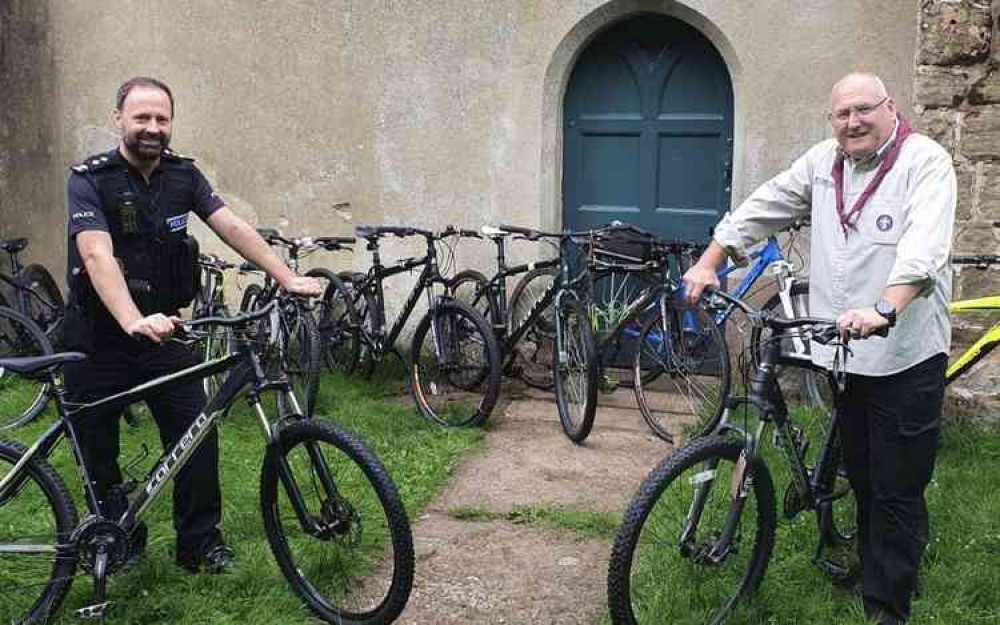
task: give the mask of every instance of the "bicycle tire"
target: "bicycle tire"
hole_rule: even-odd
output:
[[[50,384],[33,378],[21,376],[0,367],[0,430],[18,427],[34,420],[43,412],[50,400]],[[54,353],[52,344],[38,325],[17,311],[3,306],[3,300],[0,296],[0,358],[38,356]]]
[[[739,522],[751,527],[745,534],[740,527],[734,539],[738,543],[719,563],[711,564],[707,557],[718,538],[729,511],[731,477],[742,450],[742,443],[715,436],[694,439],[663,460],[643,481],[627,508],[613,544],[608,571],[608,604],[614,625],[635,625],[639,623],[716,624],[722,622],[739,602],[755,592],[764,576],[774,545],[776,522],[773,482],[767,467],[759,457],[751,466],[753,487],[744,503]],[[693,513],[694,493],[699,488],[703,499],[694,532],[683,540],[685,520]],[[688,602],[685,589],[697,586]],[[753,544],[746,546],[747,535]]]
[[[276,443],[268,448],[262,468],[260,495],[265,532],[280,569],[294,591],[317,617],[327,622],[348,625],[385,625],[396,619],[406,605],[412,586],[414,571],[413,539],[405,509],[393,482],[377,457],[355,436],[325,421],[314,419],[291,423],[279,431]],[[303,529],[288,497],[289,488],[281,477],[282,467],[288,467],[306,506],[308,519],[324,524],[311,534]],[[334,501],[324,486],[322,470],[317,471],[313,458],[321,458],[334,481],[338,501]],[[348,605],[355,597],[344,592],[359,589],[376,594],[365,606]],[[364,586],[351,583],[362,576],[366,580]],[[384,588],[376,588],[379,582],[388,580]],[[388,562],[392,574],[385,574]]]
[[[65,599],[73,581],[77,563],[75,552],[66,552],[43,560],[39,553],[18,556],[3,547],[30,544],[49,544],[53,547],[69,543],[71,535],[78,524],[78,515],[71,496],[59,474],[45,461],[36,457],[24,466],[26,479],[14,491],[12,496],[0,499],[0,604],[4,610],[0,616],[5,622],[26,623],[44,623],[56,612]],[[10,441],[0,441],[0,480],[6,477],[28,449],[23,444]]]
[[[245,289],[242,295],[240,305],[240,313],[248,313],[255,309],[259,304],[259,300],[263,292],[263,288],[257,284],[250,284]]]
[[[573,297],[565,297],[557,308],[555,351],[557,357],[554,368],[554,388],[559,419],[567,438],[580,445],[588,436],[593,426],[596,412],[598,378],[599,374],[595,343],[591,326],[584,306]]]
[[[831,398],[825,387],[821,374],[803,368],[789,367],[782,367],[779,372],[779,383],[784,391],[793,389],[806,404],[811,405],[826,406],[829,411]],[[797,280],[793,283],[790,294],[795,315],[807,316],[809,311],[809,282],[805,280]],[[755,365],[763,351],[762,342],[766,341],[763,328],[753,327],[750,334],[750,344]],[[786,317],[779,294],[775,294],[766,301],[760,310],[772,316]],[[791,339],[783,341],[782,350],[789,351],[791,347],[786,348],[785,343],[790,343]],[[805,349],[808,354],[810,344],[809,340],[804,340]]]
[[[207,361],[224,357],[235,351],[235,339],[232,327],[220,325],[213,325],[208,327],[208,335],[201,347],[202,359]],[[227,371],[204,377],[203,380],[203,388],[207,399],[213,398],[218,391],[229,372]],[[224,304],[215,308],[205,310],[205,316],[213,316],[230,317],[231,313]]]
[[[22,312],[38,324],[48,337],[53,345],[60,345],[62,341],[61,333],[66,311],[65,301],[57,284],[49,272],[44,266],[37,264],[28,264],[19,275],[20,283],[38,292],[47,300],[51,307],[39,301],[37,296],[29,293],[27,297],[28,310]]]
[[[447,426],[480,426],[487,420],[496,404],[500,393],[502,364],[499,345],[486,320],[464,302],[447,298],[422,318],[414,333],[411,348],[411,391],[421,415],[432,422]],[[433,316],[436,332],[431,332]],[[440,349],[433,344],[437,339]]]
[[[373,374],[376,359],[375,350],[369,338],[375,336],[375,322],[373,312],[376,306],[375,297],[363,287],[367,276],[361,272],[345,271],[338,274],[342,282],[352,295],[358,326],[359,364],[355,371],[365,377],[369,377]]]
[[[347,374],[353,373],[359,363],[360,353],[358,321],[353,299],[353,295],[341,279],[334,273],[326,269],[319,268],[307,271],[306,276],[313,277],[326,281],[326,286],[322,297],[319,301],[316,315],[321,344],[322,361],[329,370]]]
[[[514,348],[516,352],[516,364],[520,379],[530,386],[539,390],[550,391],[554,388],[553,368],[554,342],[555,329],[551,305],[538,318],[533,326],[527,330]],[[512,330],[520,326],[526,320],[537,303],[558,277],[559,271],[558,267],[545,267],[534,269],[525,274],[512,291],[508,327]]]
[[[281,367],[291,383],[296,397],[302,404],[303,416],[311,417],[315,408],[319,385],[319,376],[321,365],[321,341],[318,327],[315,318],[302,301],[293,299],[287,302],[281,316]]]
[[[672,442],[679,425],[686,425],[685,430],[690,437],[705,436],[713,431],[721,419],[731,382],[730,361],[724,335],[712,316],[703,308],[690,305],[677,297],[669,297],[643,325],[634,359],[633,388],[643,419],[656,435],[667,442]]]
[[[495,330],[498,324],[503,324],[505,320],[499,319],[499,307],[492,292],[489,287],[489,280],[479,271],[468,269],[458,273],[448,281],[448,290],[452,297],[459,301],[463,301],[485,318]]]

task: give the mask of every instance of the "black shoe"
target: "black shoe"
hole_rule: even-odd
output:
[[[235,560],[235,552],[223,542],[219,541],[203,552],[179,552],[176,559],[177,564],[192,574],[203,572],[209,574],[218,574],[224,572]]]

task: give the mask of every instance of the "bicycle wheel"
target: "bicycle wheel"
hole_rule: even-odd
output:
[[[268,449],[261,473],[261,504],[266,535],[279,566],[294,591],[318,617],[330,623],[349,625],[377,625],[390,623],[403,611],[412,587],[414,564],[412,537],[407,515],[392,480],[377,458],[354,436],[324,421],[311,420],[296,422],[280,430],[277,443]],[[298,512],[293,501],[302,505]]]
[[[202,344],[201,350],[203,360],[207,361],[225,357],[235,350],[233,327],[217,325],[208,326],[208,336]],[[229,372],[223,372],[203,378],[203,387],[207,400],[215,396]],[[232,315],[224,304],[210,311],[211,316],[228,317]]]
[[[644,288],[651,284],[658,276],[613,270],[599,273],[592,281],[588,311],[596,340],[602,341],[605,346],[599,356],[601,361],[600,372],[609,376],[613,387],[633,388],[633,365],[635,350],[643,323],[653,311],[641,311],[624,324],[613,338],[605,341],[604,337],[624,319],[635,300],[643,294]]]
[[[805,404],[825,407],[828,413],[832,408],[832,397],[822,373],[815,372],[804,368],[782,367],[779,373],[779,382],[785,393],[798,398]],[[809,316],[809,283],[805,280],[797,280],[793,284],[789,294],[793,317]],[[808,359],[810,351],[810,342],[807,337],[798,339],[790,337],[782,340],[782,355],[798,354]],[[763,343],[767,341],[771,331],[757,327],[752,327],[750,337],[751,353],[756,360],[763,352]],[[787,318],[788,316],[779,294],[774,294],[760,309],[772,316]]]
[[[329,370],[349,374],[353,372],[359,363],[360,351],[358,336],[358,320],[353,301],[353,295],[341,279],[327,269],[313,269],[306,273],[307,276],[319,278],[326,283],[323,296],[319,302],[316,310],[323,362]]]
[[[582,443],[590,433],[595,418],[597,398],[598,366],[593,333],[583,305],[573,297],[567,297],[559,305],[556,312],[556,362],[554,368],[554,385],[556,401],[560,422],[566,435],[575,443]]]
[[[464,302],[481,315],[494,327],[504,321],[499,319],[498,306],[489,288],[489,280],[481,273],[474,270],[465,270],[455,275],[448,283],[449,292],[454,299]]]
[[[554,389],[553,364],[555,328],[553,314],[553,307],[549,305],[515,345],[516,355],[516,365],[521,379],[529,386],[548,391]],[[529,271],[516,285],[511,298],[508,327],[512,330],[521,326],[530,315],[544,295],[553,285],[559,272],[558,267],[545,267]]]
[[[64,600],[72,583],[77,561],[71,551],[56,552],[59,546],[67,543],[78,522],[78,516],[71,497],[59,475],[43,460],[33,460],[25,466],[24,478],[0,497],[0,618],[6,623],[42,623],[55,613]],[[0,440],[0,481],[4,480],[27,450],[21,443]]]
[[[22,284],[30,288],[39,295],[28,293],[26,314],[39,325],[55,346],[61,344],[61,335],[62,323],[65,316],[65,303],[56,282],[46,268],[38,264],[30,264],[24,268],[19,277]]]
[[[642,327],[634,360],[634,392],[643,418],[656,435],[670,443],[679,429],[685,431],[692,437],[707,435],[718,425],[730,387],[730,365],[728,351],[723,334],[712,316],[703,308],[690,305],[678,298],[667,297]]]
[[[357,319],[357,332],[359,348],[358,365],[355,370],[365,376],[373,375],[376,358],[374,348],[369,338],[375,336],[376,325],[374,315],[376,304],[375,297],[363,289],[365,274],[354,272],[340,272],[338,276],[351,295]]]
[[[422,318],[415,331],[411,349],[411,380],[414,399],[422,415],[430,421],[448,426],[478,426],[486,421],[498,399],[501,382],[501,364],[500,348],[486,320],[463,302],[448,299],[444,301]]]
[[[321,356],[321,347],[319,331],[314,317],[301,300],[289,300],[285,304],[281,314],[281,333],[280,344],[281,364],[284,372],[288,377],[296,397],[302,404],[303,416],[311,417],[318,393]]]
[[[0,367],[0,430],[17,427],[33,420],[44,410],[49,401],[49,385],[39,380],[19,375]],[[41,329],[27,317],[11,309],[0,306],[0,358],[39,356],[53,353],[52,345]]]
[[[609,609],[614,625],[630,625],[652,623],[690,624],[721,623],[741,600],[755,592],[764,576],[773,547],[776,523],[773,484],[767,466],[758,458],[750,467],[752,488],[748,491],[728,545],[719,544],[732,509],[731,483],[742,451],[741,443],[714,436],[694,440],[670,455],[646,477],[626,510],[611,552],[608,575]]]

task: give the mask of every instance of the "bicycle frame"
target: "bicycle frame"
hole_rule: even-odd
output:
[[[505,250],[505,236],[498,236],[493,239],[497,247],[497,271],[489,281],[487,287],[489,293],[486,297],[492,297],[496,305],[495,312],[499,318],[489,320],[499,338],[504,339],[508,333],[507,321],[508,315],[508,308],[506,282],[508,278],[541,268],[555,267],[560,264],[560,259],[556,258],[526,263],[511,267],[507,266]]]
[[[946,371],[945,380],[947,386],[995,349],[1000,342],[1000,323],[996,323],[957,359],[950,363]],[[966,312],[989,311],[1000,311],[1000,296],[991,296],[977,299],[956,301],[949,304],[949,314],[958,314]]]
[[[87,505],[91,514],[100,516],[100,509],[94,485],[84,461],[75,426],[75,420],[86,417],[82,412],[111,405],[124,406],[140,400],[151,391],[171,385],[199,379],[228,370],[229,374],[219,390],[172,448],[163,453],[140,486],[138,493],[120,519],[114,519],[126,532],[131,533],[166,484],[183,468],[214,426],[215,422],[247,385],[254,385],[246,397],[258,416],[269,447],[277,441],[277,431],[260,404],[260,393],[272,390],[283,394],[297,416],[302,414],[288,379],[273,381],[267,379],[259,357],[247,341],[242,341],[239,350],[235,353],[162,376],[122,392],[85,404],[68,405],[61,376],[53,375],[53,391],[59,416],[58,420],[44,432],[0,483],[0,502],[18,488],[27,464],[36,456],[47,458],[63,437],[67,437],[83,486]],[[281,476],[304,530],[309,531],[311,523],[300,496],[282,464]],[[35,553],[51,553],[65,547],[26,545],[22,549]],[[278,308],[272,304],[266,311],[247,316],[248,320],[276,314]],[[332,478],[328,475],[320,478],[328,488],[333,487]]]

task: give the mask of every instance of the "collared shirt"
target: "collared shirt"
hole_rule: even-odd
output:
[[[92,171],[82,175],[70,174],[68,182],[68,247],[67,280],[71,284],[76,273],[84,267],[75,240],[76,234],[88,230],[109,231],[107,219],[98,188],[96,176]],[[163,216],[170,231],[185,231],[188,212],[195,212],[203,221],[226,203],[213,191],[211,185],[197,167],[192,167],[195,205],[191,206],[165,206]],[[127,165],[127,178],[130,189],[141,199],[143,205],[150,206],[158,201],[158,196],[163,187],[164,168],[161,162],[150,174],[149,182],[125,159],[116,148],[105,153],[112,163],[121,163]]]
[[[844,234],[837,214],[835,190],[831,172],[839,144],[833,138],[815,145],[789,168],[763,185],[715,227],[714,238],[734,258],[744,258],[749,247],[805,216],[811,217],[810,316],[834,319],[847,310],[872,307],[889,285],[920,284],[921,292],[898,316],[897,323],[887,338],[876,337],[852,342],[846,368],[849,373],[876,376],[895,374],[950,348],[951,328],[947,307],[951,297],[951,269],[949,261],[958,186],[951,157],[940,145],[923,135],[913,134],[904,142],[897,161]],[[888,140],[872,158],[858,162],[844,159],[844,205],[849,211],[875,174],[889,144]],[[832,365],[833,349],[812,343],[813,362],[828,367]]]

